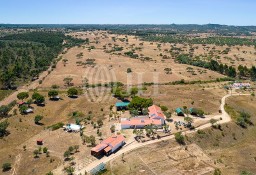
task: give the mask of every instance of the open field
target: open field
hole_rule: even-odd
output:
[[[85,154],[86,150],[89,153],[90,148],[81,144],[81,139],[78,133],[74,134],[70,133],[63,133],[63,130],[50,131],[45,128],[59,122],[68,123],[70,122],[75,123],[75,118],[69,115],[75,111],[79,111],[83,113],[85,118],[89,112],[93,115],[91,120],[96,121],[100,118],[104,120],[105,115],[109,114],[109,103],[115,103],[110,101],[100,104],[93,103],[87,100],[86,96],[82,96],[77,99],[71,99],[66,96],[66,94],[60,94],[60,97],[64,100],[54,101],[46,100],[46,106],[44,107],[33,105],[35,111],[33,114],[23,115],[18,114],[8,118],[10,125],[8,128],[10,134],[0,140],[0,154],[1,152],[0,165],[9,160],[14,166],[15,156],[21,154],[21,169],[17,168],[16,171],[19,174],[31,174],[27,171],[32,171],[34,167],[34,172],[41,172],[43,174],[52,169],[56,168],[56,165],[63,161],[63,154],[68,147],[76,144],[80,145],[81,149]],[[37,148],[36,143],[36,139],[42,139],[46,142],[44,146],[48,146],[50,154],[54,157],[47,158],[47,160],[51,158],[57,159],[50,165],[45,164],[48,168],[41,166],[34,166],[30,169],[24,168],[30,165],[32,161],[41,163],[45,161],[34,159],[33,156],[33,151]],[[92,125],[88,124],[83,132],[87,135],[95,135],[98,143],[99,138],[96,133],[97,129],[94,129]],[[111,122],[107,122],[100,130],[103,138],[109,135]],[[34,122],[34,117],[38,114],[44,116],[42,123],[44,125],[36,125]],[[23,147],[25,144],[27,148],[27,151],[23,152]],[[23,156],[24,153],[26,155],[30,154],[30,156]],[[39,159],[46,156],[43,154]],[[45,95],[47,93],[39,92]],[[85,149],[85,151],[82,147],[82,145]],[[49,161],[46,161],[47,164]]]
[[[216,160],[216,162],[221,162],[222,166],[221,171],[225,174],[239,174],[243,171],[247,171],[252,173],[252,175],[256,173],[255,165],[256,149],[255,145],[256,145],[255,139],[256,127],[254,126],[250,126],[246,129],[243,129],[233,122],[231,122],[222,126],[222,130],[210,129],[205,130],[205,134],[196,134],[192,137],[189,137],[189,142],[195,143],[199,145],[205,152]],[[238,111],[245,111],[250,113],[252,122],[255,124],[256,120],[256,107],[254,101],[256,100],[255,97],[238,96],[239,97],[231,97],[227,100],[227,104],[233,108]]]
[[[143,147],[136,150],[123,155],[123,158],[120,157],[114,160],[109,162],[108,167],[108,171],[104,174],[114,174],[123,175],[127,174],[146,175],[155,175],[174,174],[174,173],[179,175],[184,174],[210,174],[215,168],[214,161],[200,149],[197,145],[193,144],[186,146],[186,147],[178,145],[175,141],[164,141],[159,143]]]
[[[104,83],[114,81],[119,81],[125,84],[141,84],[145,82],[165,83],[167,82],[178,81],[182,79],[187,80],[214,80],[217,78],[225,77],[224,76],[212,71],[201,68],[175,63],[174,59],[162,59],[162,57],[156,43],[152,44],[149,42],[143,42],[143,47],[140,45],[142,41],[137,40],[132,36],[128,36],[128,43],[120,41],[124,36],[111,35],[104,32],[92,33],[84,32],[86,33],[73,34],[80,38],[89,38],[91,42],[89,45],[69,49],[63,56],[66,61],[60,61],[52,72],[44,81],[41,87],[49,87],[53,84],[56,84],[60,86],[64,85],[63,79],[66,77],[72,77],[75,86],[81,86],[86,78],[90,84]],[[144,58],[144,60],[131,58],[124,53],[134,49],[135,49],[137,54]],[[112,51],[113,48],[122,48],[122,51]],[[127,74],[127,68],[131,68],[131,73]],[[114,42],[112,41],[112,37],[119,38]],[[95,59],[92,64],[88,59]],[[171,46],[166,45],[162,49],[162,50]],[[189,66],[193,71],[187,69]],[[80,54],[83,56],[76,56]],[[90,47],[96,47],[93,49]]]

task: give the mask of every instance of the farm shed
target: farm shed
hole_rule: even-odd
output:
[[[117,102],[115,105],[118,111],[121,110],[127,110],[128,106],[130,103],[131,102]]]
[[[79,125],[73,124],[68,124],[64,126],[65,130],[69,132],[79,132],[83,127]]]
[[[114,152],[118,150],[120,148],[125,144],[125,139],[123,135],[114,135],[104,140],[99,144],[95,147],[91,149],[91,154],[96,157],[100,157],[105,155],[109,155]]]
[[[184,112],[182,108],[177,108],[175,111],[178,116],[184,116]]]

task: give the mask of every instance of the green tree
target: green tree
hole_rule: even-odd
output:
[[[74,150],[74,147],[72,146],[71,145],[68,149],[68,150],[71,154]]]
[[[135,96],[132,100],[128,106],[130,110],[138,110],[141,114],[142,112],[142,110],[146,108],[147,108],[153,104],[153,100],[151,99],[142,98],[137,96]]]
[[[92,146],[94,146],[96,142],[96,140],[94,136],[92,134],[90,137],[90,142]]]
[[[44,117],[40,115],[36,115],[34,119],[35,124],[41,124],[39,123],[43,118]]]
[[[66,151],[65,151],[63,155],[65,159],[65,160],[69,160],[69,158],[71,154],[72,153],[68,150]]]
[[[19,107],[19,110],[21,114],[25,114],[25,111],[29,108],[27,106],[23,105]]]
[[[48,152],[48,148],[46,147],[43,148],[43,153],[47,153]]]
[[[168,122],[170,120],[172,116],[171,117],[171,112],[164,112],[165,115]]]
[[[168,107],[164,106],[161,106],[161,110],[164,112],[168,111]]]
[[[190,124],[193,123],[193,119],[190,117],[185,117],[184,120],[185,121]]]
[[[138,88],[136,87],[132,87],[130,91],[131,96],[133,97],[138,94]]]
[[[28,92],[21,92],[19,93],[18,93],[17,97],[18,99],[23,101],[23,100],[28,98],[29,96]]]
[[[131,73],[132,72],[131,68],[127,68],[127,73]]]
[[[75,170],[75,168],[71,166],[67,167],[64,169],[67,174],[69,175],[73,175],[73,174]]]
[[[183,135],[182,136],[181,132],[177,132],[179,133],[175,133],[175,140],[180,144],[184,145],[185,143],[185,139]]]
[[[2,105],[1,107],[0,105],[0,116],[6,117],[6,115],[7,117],[10,110],[10,107],[6,105]]]
[[[48,97],[52,98],[58,96],[58,91],[56,90],[50,90],[48,93]]]
[[[99,119],[97,121],[98,126],[101,127],[103,126],[103,120]]]
[[[218,168],[214,170],[214,175],[221,175],[222,174],[220,170],[220,168],[219,170]]]
[[[73,97],[78,95],[78,90],[75,88],[70,88],[70,90],[69,88],[67,92],[68,96]]]
[[[50,171],[51,172],[46,173],[46,175],[52,175],[54,174]]]
[[[114,133],[115,131],[115,125],[112,125],[110,129],[111,133]]]
[[[7,119],[1,122],[0,123],[0,137],[2,137],[6,135],[7,133],[7,129],[9,125],[9,123]]]
[[[45,100],[44,96],[43,96],[40,94],[36,92],[34,94],[33,92],[32,99],[35,100],[36,105],[37,104],[41,104],[45,102]]]
[[[11,168],[11,163],[4,163],[2,166],[2,171],[5,172],[11,170],[12,166]]]
[[[34,157],[37,158],[38,158],[39,152],[39,150],[37,149],[33,151]]]

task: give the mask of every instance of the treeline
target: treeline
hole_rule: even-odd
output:
[[[62,51],[64,47],[70,47],[85,42],[82,40],[69,37],[71,36],[66,36],[62,33],[56,32],[27,32],[29,33],[16,34],[10,35],[0,38],[0,83],[1,87],[7,89],[14,89],[17,83],[22,83],[36,76],[41,72],[46,70],[51,64],[54,58],[56,58],[61,51]],[[63,45],[64,40],[66,44]]]
[[[250,45],[256,46],[256,40],[254,39],[241,38],[231,37],[216,37],[198,38],[191,38],[184,35],[160,35],[162,36],[156,35],[140,35],[143,40],[148,41],[168,43],[179,43],[198,44],[214,44],[220,46],[228,45],[229,46],[233,46],[238,45],[243,46],[241,45],[252,46]]]
[[[256,67],[254,66],[250,67],[252,68],[247,68],[246,66],[242,66],[240,65],[237,71],[234,67],[226,65],[227,64],[219,64],[216,60],[212,60],[212,59],[208,62],[206,61],[194,59],[190,58],[189,55],[185,54],[181,54],[183,55],[179,55],[176,59],[177,62],[181,64],[186,64],[204,68],[214,71],[218,72],[221,74],[226,75],[230,77],[235,78],[238,76],[240,78],[248,78],[254,81],[255,79],[256,81]]]

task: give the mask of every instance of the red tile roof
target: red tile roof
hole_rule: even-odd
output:
[[[161,120],[152,119],[150,118],[145,118],[135,117],[133,118],[132,118],[128,120],[121,121],[121,125],[129,125],[134,126],[132,125],[137,126],[144,126],[152,124],[157,125],[161,125],[161,123],[162,125]]]
[[[111,149],[125,140],[124,136],[122,135],[114,135],[104,140],[99,144],[95,147],[91,149],[91,151],[98,152],[104,149],[105,150],[105,149],[109,151],[106,151],[106,152],[110,151],[109,148]]]
[[[159,117],[163,119],[165,119],[165,116],[162,111],[160,107],[155,105],[151,105],[153,106],[148,107],[149,112],[149,116],[152,118],[157,118],[155,117],[159,118]]]

